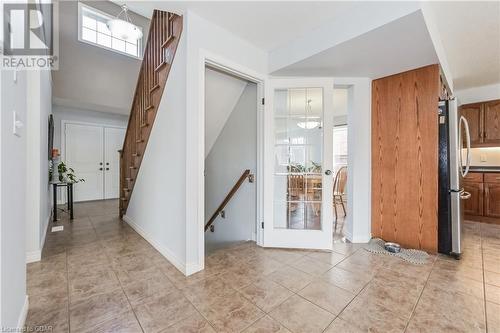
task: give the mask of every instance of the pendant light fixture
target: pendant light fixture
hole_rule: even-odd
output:
[[[107,25],[113,36],[122,39],[126,41],[136,41],[143,36],[142,32],[138,27],[131,23],[131,20],[128,14],[128,7],[124,4],[121,11],[114,19],[108,20]]]

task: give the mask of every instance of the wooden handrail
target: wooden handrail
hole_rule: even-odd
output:
[[[247,178],[250,176],[250,170],[248,169],[246,170],[245,170],[236,183],[227,195],[205,226],[205,231],[209,230],[208,229],[213,223],[217,217],[224,209],[227,204],[238,190],[245,180]]]

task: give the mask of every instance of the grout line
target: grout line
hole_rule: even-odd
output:
[[[483,285],[483,289],[484,309],[484,314],[485,314],[484,318],[486,333],[490,332],[489,331],[488,322],[487,307],[486,292],[485,271],[484,263],[483,242],[483,235],[482,224],[480,223],[479,222],[480,241],[481,257],[482,269]]]
[[[422,295],[426,287],[431,275],[433,270],[434,270],[435,263],[438,261],[437,255],[433,262],[431,270],[430,270],[426,280],[424,284],[416,302],[415,305],[414,305],[409,318],[406,323],[403,333],[406,332],[410,322],[412,319],[414,315],[416,309],[420,301]]]

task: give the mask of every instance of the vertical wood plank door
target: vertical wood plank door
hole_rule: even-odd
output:
[[[471,144],[477,144],[482,143],[483,132],[482,111],[482,103],[476,103],[474,104],[461,105],[460,110],[460,114],[466,118],[468,122],[470,132]]]
[[[484,143],[489,143],[500,144],[500,100],[496,100],[490,102],[484,103],[484,110],[483,108],[484,116]]]
[[[421,249],[434,253],[437,251],[438,167],[438,118],[437,114],[439,94],[439,65],[431,65],[421,68],[372,81],[372,236],[400,243],[403,247]]]
[[[500,183],[485,183],[485,203],[484,212],[486,216],[491,217],[495,217],[500,218]]]

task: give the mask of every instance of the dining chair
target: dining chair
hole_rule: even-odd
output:
[[[344,214],[344,218],[346,215],[346,211],[344,203],[346,195],[347,175],[347,167],[343,165],[337,172],[334,180],[333,193],[333,203],[335,215],[334,234],[337,228],[338,220],[337,204],[340,203],[342,207]]]

